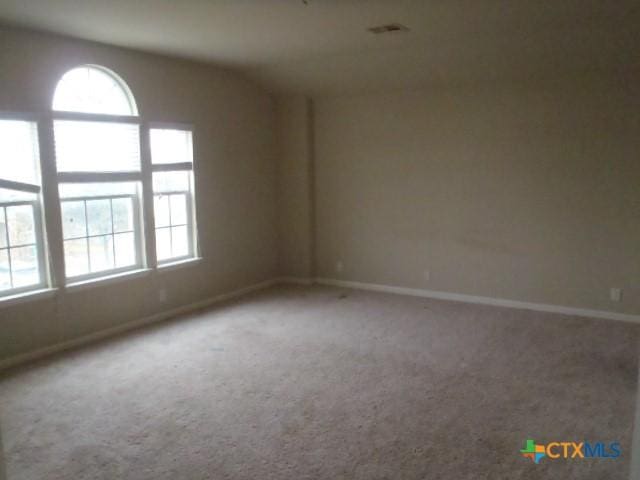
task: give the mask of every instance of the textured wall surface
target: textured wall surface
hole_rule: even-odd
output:
[[[559,79],[553,83],[476,85],[448,90],[441,89],[317,99],[315,103],[317,219],[317,267],[319,276],[558,305],[640,314],[640,159],[640,83],[637,78],[594,77]],[[623,302],[615,303],[609,300],[610,287],[624,288]],[[334,267],[339,260],[345,267],[341,273]]]

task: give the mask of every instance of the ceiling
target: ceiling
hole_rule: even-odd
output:
[[[240,69],[274,91],[326,94],[402,88],[427,84],[491,80],[502,77],[525,77],[591,70],[640,70],[640,0],[306,0],[71,0],[0,0],[0,19],[3,23],[33,28],[111,44],[205,61]],[[366,31],[368,27],[394,22],[410,27],[410,32],[374,35]]]

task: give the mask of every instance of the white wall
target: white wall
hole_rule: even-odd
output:
[[[493,84],[317,99],[315,104],[317,235],[317,275],[332,278],[636,314],[640,313],[640,78],[585,76],[537,84]],[[609,300],[609,287],[625,288],[623,303],[614,303]],[[344,272],[336,273],[335,262],[343,261]],[[430,270],[430,281],[425,280],[423,270]]]
[[[59,290],[55,298],[10,307],[0,306],[0,360],[15,355],[67,340],[178,306],[187,304],[271,278],[277,274],[275,136],[274,132],[275,112],[272,97],[239,75],[209,66],[90,43],[0,27],[0,110],[42,112],[49,111],[56,82],[65,71],[79,64],[91,63],[103,65],[117,72],[129,85],[135,96],[141,115],[148,120],[191,123],[195,125],[194,145],[199,236],[203,262],[191,267],[78,291]],[[165,303],[159,304],[157,290],[165,287],[169,296]]]

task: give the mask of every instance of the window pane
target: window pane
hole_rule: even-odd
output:
[[[59,185],[59,191],[61,199],[84,197],[127,195],[136,195],[138,190],[138,182],[103,182],[101,183],[64,183]]]
[[[84,244],[71,244],[68,248],[65,244],[65,251],[69,250],[73,263],[67,277],[102,272],[115,269],[138,265],[140,261],[137,254],[139,220],[135,214],[135,203],[139,189],[139,182],[113,182],[109,183],[75,184],[60,184],[60,194],[72,197],[84,196],[87,200],[62,200],[65,240],[83,237]],[[92,196],[131,195],[131,197],[103,198],[89,198]],[[84,229],[84,208],[86,208],[86,230]],[[77,222],[82,222],[81,228],[77,228]],[[69,238],[72,233],[78,236]]]
[[[13,285],[14,288],[38,284],[40,279],[36,248],[33,246],[29,247],[12,248],[10,251],[11,259],[11,266]]]
[[[112,200],[113,224],[114,232],[122,232],[131,231],[134,229],[133,218],[133,203],[131,198],[118,198]]]
[[[140,171],[139,134],[139,125],[105,122],[55,120],[54,124],[56,159],[58,171],[65,172],[72,171],[97,172]]]
[[[187,210],[186,195],[182,194],[177,195],[171,195],[170,198],[171,224],[176,225],[187,224]]]
[[[171,227],[172,243],[172,257],[178,257],[185,256],[189,254],[189,249],[188,232],[186,226],[181,226],[177,227]]]
[[[120,268],[135,265],[136,263],[136,257],[135,238],[133,233],[122,233],[114,235],[115,255],[115,267]]]
[[[166,260],[172,257],[171,250],[171,236],[169,228],[161,228],[156,230],[156,245],[157,257],[158,261]]]
[[[164,227],[170,225],[169,208],[169,197],[166,195],[155,195],[154,198],[154,205],[155,227]]]
[[[114,268],[113,247],[113,238],[111,235],[90,238],[89,241],[90,266],[91,272],[97,272],[112,269]]]
[[[0,251],[0,290],[5,290],[11,288],[11,283],[9,263],[8,254],[8,250],[4,249]]]
[[[59,82],[54,95],[53,110],[122,115],[136,115],[134,103],[124,85],[122,81],[105,69],[87,66],[83,66],[68,71]]]
[[[20,191],[0,188],[0,202],[6,202],[29,201],[33,201],[37,199],[37,195],[36,194]]]
[[[39,157],[37,127],[35,122],[11,120],[0,120],[0,178],[20,182],[35,184],[40,184],[39,177]]]
[[[63,228],[63,235],[65,239],[82,237],[87,235],[85,219],[85,206],[83,201],[66,201],[61,203],[61,209]]]
[[[153,164],[192,162],[192,133],[189,131],[165,129],[151,129],[150,134],[152,161]]]
[[[154,193],[190,191],[190,183],[189,181],[191,172],[187,171],[176,171],[174,172],[159,172],[153,173],[153,187]]]
[[[0,208],[0,248],[5,247],[7,247],[7,228],[5,216],[5,210],[4,208]]]
[[[6,213],[9,232],[9,239],[10,245],[14,246],[32,244],[36,243],[33,212],[33,207],[29,205],[24,205],[20,206],[6,207]]]
[[[106,199],[101,200],[92,200],[86,202],[87,213],[88,231],[89,235],[100,235],[110,233],[112,232],[110,200]]]
[[[72,240],[67,240],[64,242],[65,258],[66,276],[71,277],[89,273],[88,255],[87,246],[87,240],[83,238],[84,239]]]

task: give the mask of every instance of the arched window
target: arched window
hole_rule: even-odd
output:
[[[137,116],[138,114],[134,98],[125,82],[113,72],[103,67],[88,65],[75,68],[67,72],[59,81],[53,98],[53,110],[58,111],[80,112],[112,115]]]
[[[141,218],[142,204],[142,183],[140,126],[134,99],[123,80],[114,73],[102,67],[88,65],[75,68],[65,73],[58,83],[53,99],[55,152],[61,210],[66,277],[78,281],[137,268],[144,267]]]
[[[69,285],[196,259],[198,254],[195,215],[192,139],[192,128],[188,125],[142,122],[134,97],[124,80],[107,68],[95,65],[83,65],[70,70],[61,77],[55,88],[49,120],[42,120],[36,115],[0,114],[0,298],[39,292],[50,295],[52,283]],[[43,208],[58,201],[61,209]],[[44,159],[54,159],[53,163],[41,162],[40,149]],[[47,255],[46,244],[52,248],[52,255]],[[49,229],[60,221],[62,227]],[[45,224],[49,239],[45,243]],[[48,133],[53,130],[53,143]]]
[[[193,203],[193,189],[191,131],[189,127],[151,125],[141,137],[141,123],[133,95],[123,80],[108,69],[92,65],[75,68],[64,74],[58,84],[53,98],[55,153],[62,220],[66,278],[79,281],[140,268],[190,258],[196,256],[195,217]],[[149,206],[147,212],[153,208],[155,222],[143,215],[145,201]],[[156,252],[153,263],[143,253],[152,250]],[[146,242],[142,232],[146,221],[148,236]],[[142,161],[143,151],[151,155],[146,162]],[[141,138],[149,142],[148,148],[142,148]]]

